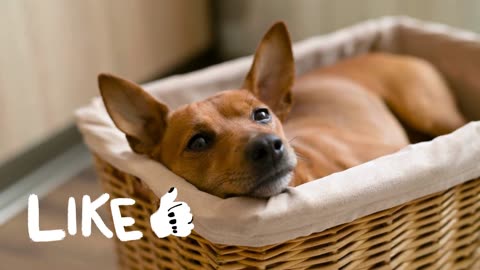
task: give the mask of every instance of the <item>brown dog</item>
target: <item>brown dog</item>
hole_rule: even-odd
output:
[[[118,128],[124,132],[133,151],[153,158],[203,191],[222,197],[245,195],[259,197],[268,197],[282,192],[288,185],[295,186],[351,167],[396,151],[409,144],[409,139],[399,120],[411,129],[432,136],[448,133],[466,123],[456,107],[454,99],[442,77],[431,65],[422,60],[410,57],[376,53],[349,59],[329,67],[318,69],[298,78],[294,84],[294,63],[289,35],[284,23],[276,23],[266,34],[257,49],[253,64],[241,89],[227,90],[205,100],[187,105],[172,111],[149,95],[137,84],[109,75],[103,74],[99,76],[99,87],[108,112]]]

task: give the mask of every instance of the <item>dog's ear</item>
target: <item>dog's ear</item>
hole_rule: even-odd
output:
[[[251,91],[263,102],[268,105],[281,120],[284,120],[289,112],[292,104],[292,99],[291,88],[293,84],[295,75],[295,70],[290,37],[286,25],[282,22],[277,22],[265,34],[256,51],[253,63],[245,79],[243,87]]]
[[[98,82],[101,94],[108,113],[117,127],[126,134],[127,139],[131,147],[135,152],[143,154],[150,154],[156,144],[160,142],[167,125],[168,107],[156,100],[135,83],[125,80],[109,74],[100,74],[98,77]]]

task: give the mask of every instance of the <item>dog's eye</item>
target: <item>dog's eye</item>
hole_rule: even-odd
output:
[[[265,108],[260,108],[253,111],[253,120],[254,120],[261,123],[266,123],[270,122],[271,118],[269,111]]]
[[[188,143],[187,148],[192,151],[200,151],[204,150],[208,148],[211,142],[211,138],[209,136],[202,134],[198,134],[196,135],[195,135],[190,139]]]

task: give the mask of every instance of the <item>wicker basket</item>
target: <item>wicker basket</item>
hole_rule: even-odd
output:
[[[132,165],[155,163],[132,153],[124,141],[124,136],[114,128],[98,99],[92,106],[79,113],[79,127],[94,156],[98,175],[104,189],[114,198],[131,198],[136,201],[135,205],[121,208],[122,215],[135,218],[135,225],[127,228],[142,231],[144,236],[141,240],[126,242],[117,241],[116,246],[120,263],[123,269],[394,269],[480,269],[480,171],[478,164],[480,126],[477,121],[478,135],[460,141],[459,152],[468,152],[472,166],[461,174],[449,174],[461,162],[441,163],[441,157],[435,155],[427,164],[433,163],[442,168],[442,174],[456,176],[443,178],[448,184],[431,177],[428,183],[439,188],[423,193],[407,192],[411,198],[387,205],[384,200],[378,200],[382,205],[374,211],[357,212],[349,216],[342,211],[337,211],[349,217],[334,224],[316,228],[292,237],[279,236],[270,226],[264,226],[276,241],[259,242],[257,237],[244,238],[243,230],[234,246],[229,240],[216,241],[199,226],[202,216],[197,215],[196,231],[186,238],[170,237],[158,239],[150,229],[150,215],[157,209],[159,202],[159,190],[144,169]],[[372,50],[385,50],[419,56],[429,60],[441,70],[455,89],[464,113],[472,119],[479,119],[480,82],[477,72],[480,68],[480,37],[464,32],[448,29],[438,25],[427,25],[404,18],[387,20],[362,24],[325,39],[301,44],[300,56],[306,51],[297,70],[301,73],[319,65],[324,65],[345,57]],[[164,80],[153,86],[179,94],[185,102],[214,93],[217,89],[212,89],[203,76],[208,72],[215,73],[216,87],[222,90],[236,84],[244,74],[239,68],[248,68],[248,59],[241,59],[222,67],[187,76]],[[243,243],[261,243],[255,247],[237,246]],[[180,105],[166,95],[165,102]],[[418,182],[424,179],[415,176],[408,181]],[[221,227],[228,227],[232,222],[228,219]],[[313,45],[323,47],[318,52],[312,49]],[[182,92],[188,86],[196,91]],[[398,191],[394,191],[383,198],[388,199]],[[333,55],[323,55],[324,50],[329,50]],[[409,167],[394,172],[405,172]],[[258,228],[249,223],[256,233]],[[219,216],[216,207],[214,215]],[[251,239],[246,242],[240,239]]]
[[[96,157],[96,168],[103,187],[112,197],[133,198],[136,202],[135,206],[122,208],[122,215],[136,218],[136,223],[130,229],[143,231],[144,236],[141,240],[126,242],[117,241],[116,246],[120,263],[123,269],[360,269],[480,269],[480,179],[471,180],[446,191],[430,195],[396,207],[388,209],[324,231],[282,243],[258,248],[221,245],[212,243],[195,233],[186,238],[169,237],[162,239],[157,238],[150,229],[149,219],[159,202],[159,198],[137,178],[125,173]]]

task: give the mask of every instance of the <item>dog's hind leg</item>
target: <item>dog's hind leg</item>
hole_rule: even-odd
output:
[[[400,69],[404,76],[397,76],[401,83],[392,83],[393,87],[385,93],[384,98],[387,104],[397,117],[406,125],[416,131],[432,136],[437,136],[447,134],[464,125],[466,120],[459,111],[453,94],[449,88],[446,82],[436,69],[426,61],[417,60],[408,62],[409,68]]]

